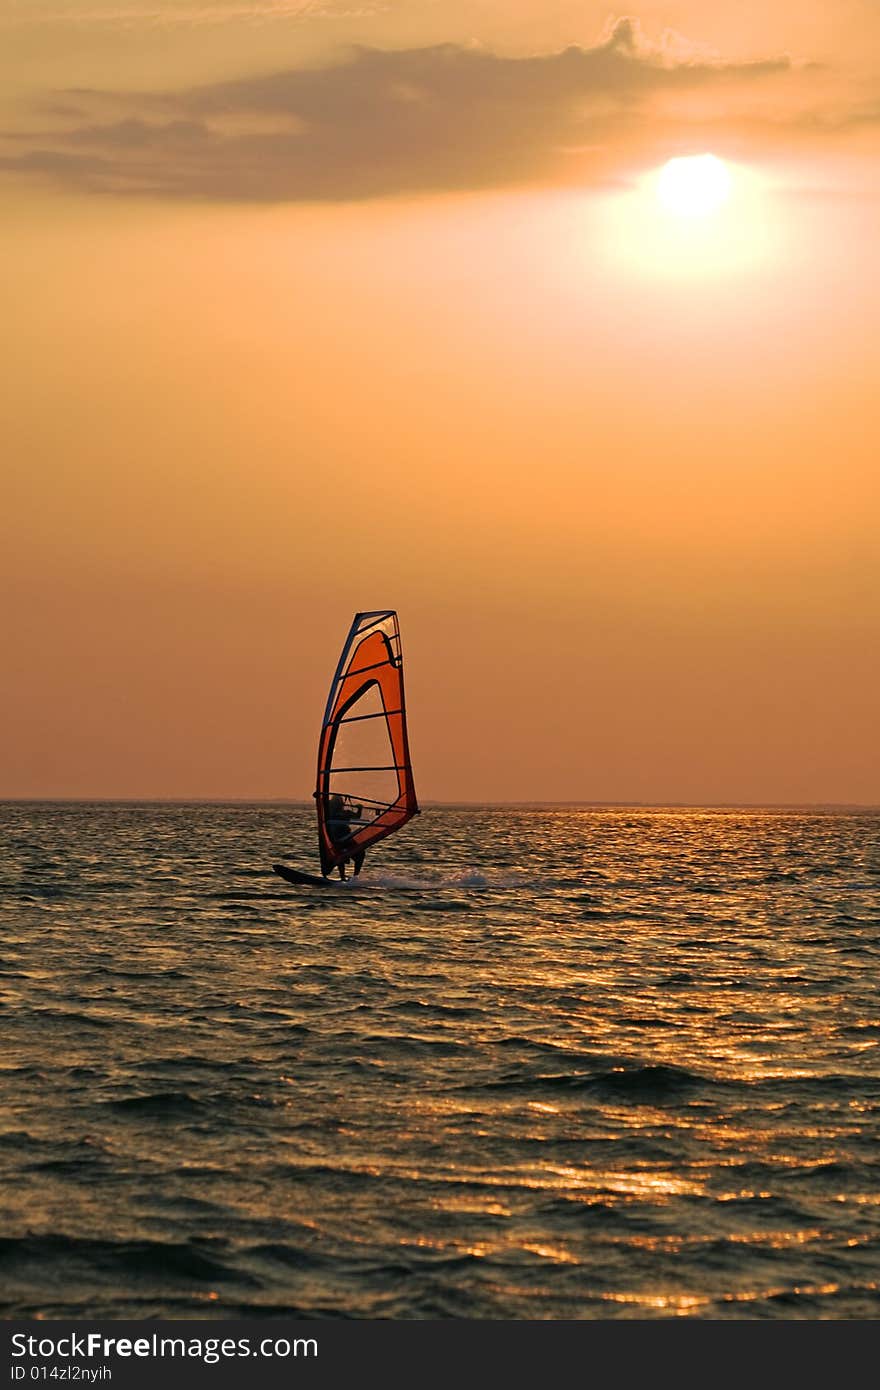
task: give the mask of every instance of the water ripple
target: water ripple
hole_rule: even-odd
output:
[[[3,1315],[53,1318],[265,1316],[421,1318],[873,1318],[878,1316],[880,1069],[878,1002],[880,814],[826,811],[430,808],[397,839],[370,856],[363,882],[328,892],[278,888],[272,862],[313,862],[311,812],[285,806],[0,805],[0,1010],[4,1032],[0,1156],[4,1222],[0,1248]]]

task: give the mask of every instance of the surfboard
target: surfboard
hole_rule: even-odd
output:
[[[286,881],[292,884],[325,887],[333,886],[331,881],[327,878],[302,872],[281,864],[273,864],[273,871]]]

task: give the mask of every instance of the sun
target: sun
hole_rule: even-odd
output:
[[[777,183],[768,171],[702,152],[674,158],[634,176],[631,181],[595,199],[596,235],[610,261],[655,278],[689,279],[738,275],[768,266],[782,254],[784,241],[789,234],[790,220],[780,202]]]
[[[716,156],[708,154],[671,158],[660,171],[657,181],[657,194],[666,211],[680,217],[706,217],[719,211],[729,198],[731,189],[731,176],[727,165]]]

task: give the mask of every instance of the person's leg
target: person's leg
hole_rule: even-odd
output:
[[[345,881],[346,876],[345,869],[345,863],[341,862],[338,866],[339,877],[341,881]]]
[[[365,850],[360,850],[353,855],[354,871],[354,875],[356,876],[360,873],[364,860],[365,854]]]

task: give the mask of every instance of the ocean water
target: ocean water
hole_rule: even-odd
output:
[[[4,1317],[341,1317],[367,1319],[878,1318],[880,1307],[880,814],[783,810],[432,808],[367,857],[362,883],[329,890],[290,889],[269,870],[276,859],[315,869],[311,810],[267,805],[7,804],[0,806],[0,1311]]]

